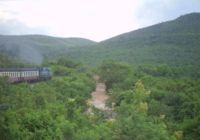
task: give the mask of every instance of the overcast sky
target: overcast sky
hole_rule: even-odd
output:
[[[181,15],[193,12],[200,12],[200,0],[0,0],[0,34],[43,34],[64,37],[81,37],[86,38],[97,41],[103,40],[122,33],[130,31],[147,26],[176,18]]]

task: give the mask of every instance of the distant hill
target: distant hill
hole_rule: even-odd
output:
[[[134,64],[158,64],[163,63],[176,65],[179,64],[191,64],[200,65],[200,13],[194,13],[185,15],[171,21],[165,22],[148,27],[137,30],[120,35],[101,42],[95,47],[77,48],[72,48],[68,51],[69,55],[75,59],[81,60],[90,64],[96,64],[104,59],[111,59],[128,62]]]
[[[60,38],[47,36],[37,35],[11,36],[0,36],[0,56],[9,56],[6,60],[4,57],[4,61],[10,60],[14,58],[15,60],[19,59],[26,62],[32,62],[38,64],[42,62],[43,58],[54,59],[60,56],[68,57],[91,65],[97,65],[105,59],[110,59],[127,62],[135,65],[146,64],[159,64],[182,65],[191,65],[200,66],[200,13],[193,13],[184,15],[174,20],[161,23],[151,26],[133,31],[123,34],[117,36],[101,42],[97,43],[93,41],[85,39],[79,38]]]
[[[44,57],[50,58],[54,58],[67,51],[68,48],[75,47],[88,46],[96,44],[96,42],[90,40],[79,38],[62,38],[54,37],[39,35],[30,35],[14,36],[10,36],[0,35],[0,53],[4,55],[4,56],[8,55],[10,58],[19,59],[25,62],[28,62],[36,64],[40,64],[42,61]]]

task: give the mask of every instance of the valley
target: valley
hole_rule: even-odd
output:
[[[200,13],[192,13],[178,17],[173,20],[157,24],[126,33],[98,42],[93,41],[81,38],[63,38],[40,35],[0,35],[0,68],[33,68],[46,67],[53,72],[52,78],[48,80],[37,82],[33,84],[25,82],[14,84],[8,82],[7,77],[0,77],[0,140],[52,140],[162,140],[199,140],[200,124]]]

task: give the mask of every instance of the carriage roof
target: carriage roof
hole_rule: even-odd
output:
[[[38,68],[0,68],[0,72],[4,72],[11,71],[11,72],[16,71],[37,71],[40,69]]]

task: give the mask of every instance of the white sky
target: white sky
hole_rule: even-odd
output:
[[[29,34],[33,33],[50,35],[66,37],[81,37],[91,39],[97,41],[103,40],[116,35],[139,28],[150,25],[160,22],[175,18],[181,15],[192,12],[200,12],[200,0],[140,0],[0,0],[0,22],[5,26],[1,26],[6,29],[4,29],[4,34]],[[8,30],[13,30],[9,32]]]

